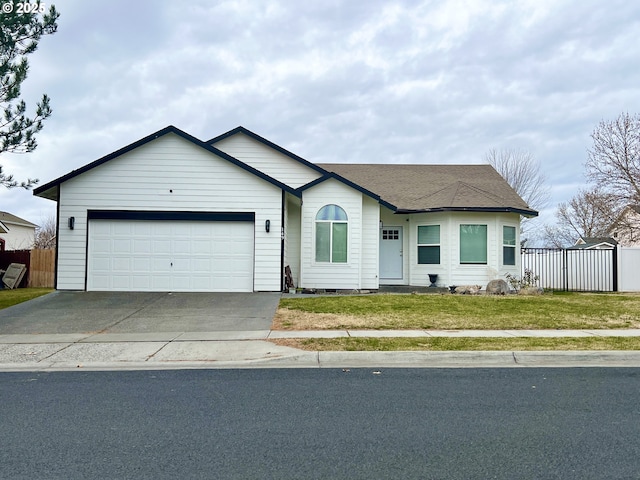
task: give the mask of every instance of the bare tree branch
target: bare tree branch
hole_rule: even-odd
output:
[[[483,157],[484,161],[494,167],[497,171],[532,209],[541,210],[549,204],[549,190],[546,176],[542,170],[540,164],[529,151],[521,149],[494,149],[489,150]],[[537,220],[521,217],[521,235],[524,244],[533,237],[539,236],[534,226]]]
[[[34,248],[39,249],[49,249],[56,248],[56,230],[57,223],[54,215],[50,215],[41,221],[41,225],[36,228],[34,244]]]
[[[591,135],[593,142],[593,146],[588,152],[588,159],[585,165],[587,177],[601,190],[610,192],[629,204],[640,204],[640,115],[631,115],[625,112],[612,121],[601,121]]]
[[[580,190],[570,201],[559,204],[556,213],[557,226],[544,226],[544,237],[547,244],[558,247],[565,247],[574,244],[577,239],[583,237],[599,237],[608,236],[611,226],[618,217],[624,206],[615,195],[596,189],[590,190]]]

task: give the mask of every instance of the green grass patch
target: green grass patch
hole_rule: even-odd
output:
[[[275,328],[288,329],[333,329],[340,328],[363,329],[571,329],[640,328],[640,295],[628,294],[608,294],[566,293],[561,294],[551,293],[539,296],[437,295],[411,295],[321,296],[310,298],[283,298],[280,303],[281,308],[276,317]]]
[[[310,351],[535,351],[568,350],[640,350],[640,337],[590,337],[568,338],[538,338],[534,337],[520,338],[436,338],[432,337],[408,338],[359,338],[309,339],[289,339],[285,341],[274,341],[279,344]]]
[[[11,290],[7,289],[0,290],[0,309],[2,309],[21,303],[46,294],[52,292],[54,289],[46,288],[23,288]]]

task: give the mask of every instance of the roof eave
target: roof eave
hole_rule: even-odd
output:
[[[324,175],[296,189],[302,194],[303,191],[313,187],[330,179],[334,179],[366,195],[385,207],[395,212],[398,208],[396,206],[383,199],[378,195],[351,181],[333,172],[328,172],[326,170]]]
[[[513,207],[433,207],[435,208],[417,209],[399,209],[394,213],[401,214],[434,213],[439,212],[465,212],[488,213],[515,213],[530,218],[538,216],[538,212],[534,210],[524,209]]]

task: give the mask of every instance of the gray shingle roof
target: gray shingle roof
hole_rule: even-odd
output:
[[[30,227],[35,227],[38,226],[30,222],[7,212],[0,211],[0,222],[4,222]]]
[[[529,207],[494,168],[487,164],[461,165],[343,164],[317,164],[326,170],[337,174],[377,194],[384,200],[396,206],[399,211],[438,211],[447,210],[510,211],[529,216],[536,216],[537,212]]]

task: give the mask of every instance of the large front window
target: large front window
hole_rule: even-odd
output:
[[[460,264],[487,264],[487,225],[482,225],[462,224],[460,227]]]
[[[316,232],[315,255],[316,262],[339,263],[347,263],[347,251],[348,225],[346,212],[339,206],[332,204],[323,207],[318,211],[315,221]]]

